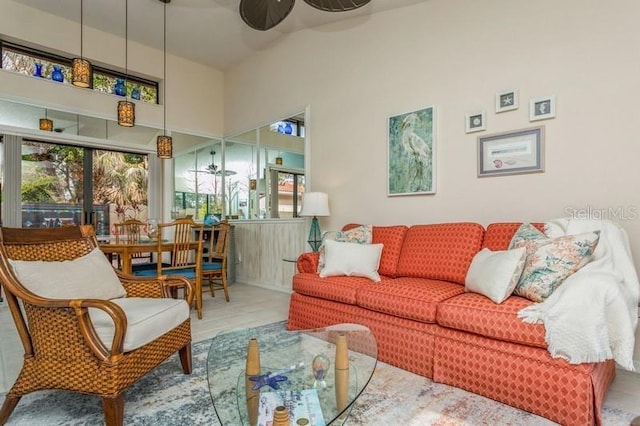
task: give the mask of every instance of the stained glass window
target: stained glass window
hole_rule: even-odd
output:
[[[63,84],[71,85],[72,72],[70,59],[8,43],[2,43],[0,47],[2,51],[2,69],[30,76],[57,81]],[[158,103],[158,83],[136,77],[129,76],[100,67],[93,66],[93,90],[104,93],[115,94],[115,86],[118,79],[126,80],[127,97],[149,103]]]

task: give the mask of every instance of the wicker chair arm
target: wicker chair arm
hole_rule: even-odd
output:
[[[121,307],[111,301],[94,299],[77,299],[69,301],[68,306],[74,308],[79,322],[80,330],[84,338],[87,345],[98,359],[104,362],[115,363],[123,357],[123,345],[127,327],[127,319],[125,314]],[[115,330],[110,351],[103,343],[98,336],[89,315],[88,308],[100,309],[110,316],[114,323]]]

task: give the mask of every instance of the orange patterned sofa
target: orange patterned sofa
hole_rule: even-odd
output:
[[[305,329],[343,322],[361,323],[372,330],[378,341],[378,358],[382,361],[443,383],[461,388],[536,414],[565,425],[582,425],[601,424],[600,411],[607,390],[615,375],[615,361],[584,364],[571,364],[561,359],[552,358],[546,349],[544,325],[526,324],[517,317],[517,312],[533,302],[517,296],[510,296],[504,303],[496,304],[484,296],[464,291],[465,277],[474,255],[483,248],[504,251],[521,223],[497,223],[486,226],[467,222],[408,226],[373,226],[373,243],[383,243],[379,269],[382,281],[377,284],[366,278],[345,276],[320,278],[317,272],[318,253],[304,253],[298,259],[298,273],[294,276],[288,322],[288,329]],[[343,229],[348,229],[357,225],[348,225]]]

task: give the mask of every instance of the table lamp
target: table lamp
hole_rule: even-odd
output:
[[[322,236],[318,221],[317,216],[329,216],[330,214],[328,202],[328,194],[321,192],[305,192],[303,195],[301,213],[300,211],[300,216],[313,216],[311,226],[308,238],[308,242],[314,252],[317,252],[322,242]]]

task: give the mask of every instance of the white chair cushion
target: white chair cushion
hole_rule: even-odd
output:
[[[127,318],[128,325],[123,346],[123,350],[127,352],[143,346],[176,327],[189,318],[189,307],[185,300],[168,298],[135,298],[131,297],[110,300],[122,308]],[[100,340],[110,349],[115,331],[115,327],[111,317],[101,310],[89,307],[89,314]]]
[[[51,299],[100,299],[105,300],[123,297],[127,294],[113,268],[100,249],[96,248],[87,255],[69,261],[26,261],[8,260],[21,284],[30,291],[39,296]]]

